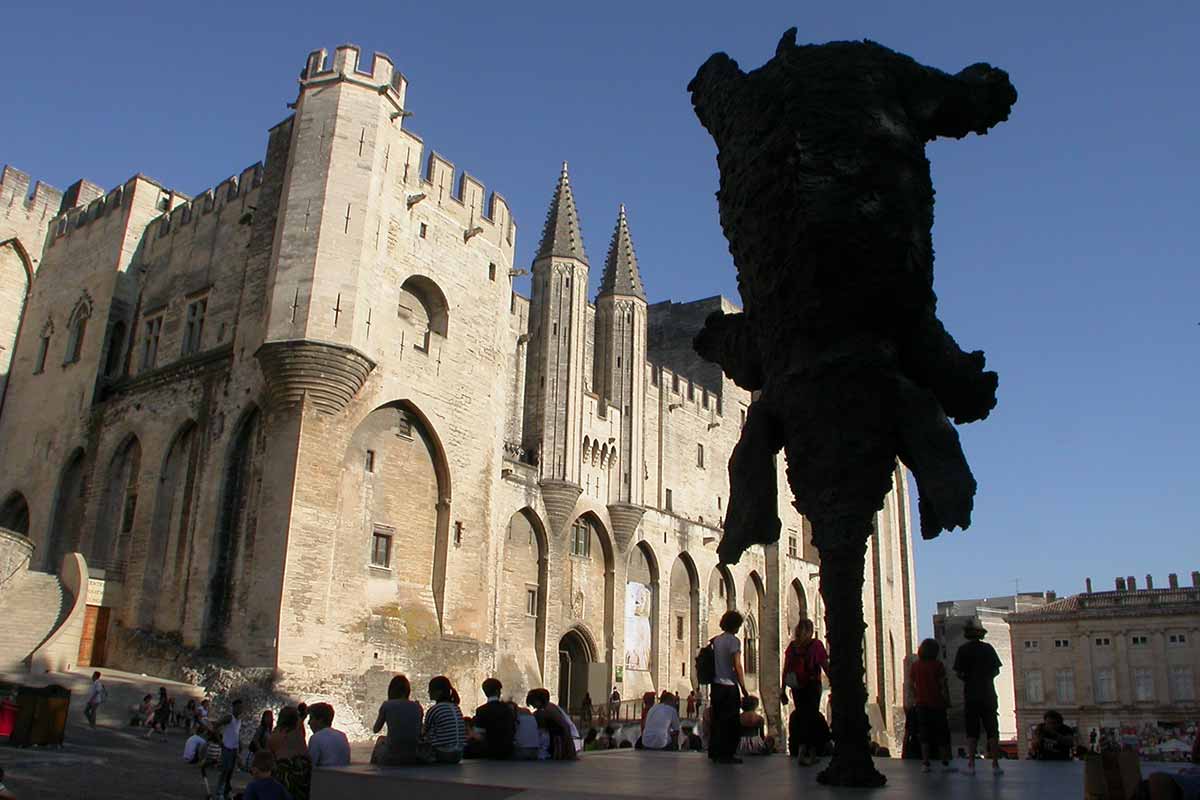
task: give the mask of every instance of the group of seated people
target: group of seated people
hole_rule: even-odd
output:
[[[421,764],[455,764],[466,758],[481,758],[523,760],[575,760],[583,744],[576,727],[568,715],[552,702],[546,689],[531,689],[526,698],[526,707],[501,700],[502,683],[493,677],[485,680],[481,687],[487,701],[467,720],[462,716],[457,692],[445,675],[430,679],[428,693],[433,704],[427,711],[411,698],[412,688],[407,676],[397,675],[390,681],[387,699],[380,707],[373,729],[376,734],[386,728],[386,734],[377,739],[370,763],[386,766]]]

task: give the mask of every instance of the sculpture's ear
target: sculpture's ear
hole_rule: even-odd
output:
[[[776,56],[783,56],[786,51],[797,46],[797,35],[798,31],[796,27],[792,27],[785,31],[777,46],[776,52]]]

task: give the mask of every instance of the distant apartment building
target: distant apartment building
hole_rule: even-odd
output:
[[[1017,738],[1014,692],[1013,663],[1008,623],[1004,617],[1010,613],[1036,609],[1056,600],[1055,592],[1029,592],[996,597],[943,601],[937,603],[937,611],[933,618],[934,636],[938,643],[949,676],[951,707],[948,712],[954,750],[965,743],[963,683],[954,676],[952,668],[959,647],[967,641],[963,633],[964,625],[972,618],[978,618],[987,632],[985,640],[995,648],[1002,664],[1001,672],[995,681],[998,702],[1000,739],[1007,741]]]
[[[1167,588],[1154,588],[1152,576],[1145,577],[1145,588],[1139,589],[1135,577],[1116,578],[1114,590],[1093,592],[1089,578],[1084,592],[1036,608],[1008,614],[1015,685],[1018,738],[1022,755],[1027,753],[1032,729],[1049,709],[1059,710],[1068,724],[1077,729],[1081,744],[1108,742],[1136,746],[1151,757],[1170,757],[1168,752],[1159,752],[1185,737],[1199,716],[1197,673],[1200,666],[1200,572],[1191,572],[1191,587],[1181,587],[1175,573],[1169,576]]]

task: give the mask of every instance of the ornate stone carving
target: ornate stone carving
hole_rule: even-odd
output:
[[[613,528],[613,536],[621,552],[626,552],[633,541],[634,534],[646,510],[642,506],[625,503],[609,504],[608,509]]]
[[[778,541],[774,456],[785,448],[795,507],[811,521],[821,560],[821,585],[829,626],[834,736],[837,754],[818,780],[837,785],[875,786],[885,782],[870,760],[862,659],[864,557],[874,515],[882,506],[898,456],[916,476],[923,537],[969,524],[976,485],[948,416],[960,424],[985,418],[994,405],[997,375],[984,370],[984,354],[963,352],[936,317],[931,241],[933,190],[924,144],[938,137],[983,133],[1006,118],[1017,96],[1004,71],[977,63],[952,76],[868,41],[797,47],[795,28],[782,38],[773,59],[748,74],[724,53],[711,56],[688,86],[697,115],[718,145],[720,218],[737,268],[744,313],[710,315],[694,347],[745,389],[758,392],[730,462],[731,494],[719,558],[732,564],[750,544]]]
[[[560,480],[546,479],[540,482],[543,500],[551,528],[551,533],[556,534],[562,531],[568,521],[582,490],[578,484]]]
[[[305,340],[284,340],[264,343],[257,352],[256,356],[264,373],[271,403],[275,408],[300,403],[306,394],[316,408],[324,413],[335,414],[343,411],[363,385],[375,365],[374,361],[356,349],[345,345]]]

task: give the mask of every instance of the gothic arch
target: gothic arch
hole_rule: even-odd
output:
[[[447,561],[450,538],[451,478],[445,449],[437,432],[426,415],[411,400],[399,399],[378,406],[362,417],[354,429],[344,459],[345,468],[339,503],[341,516],[357,538],[354,545],[367,549],[374,532],[368,528],[377,522],[392,526],[399,545],[420,554],[420,562],[413,561],[410,569],[396,571],[396,577],[403,579],[396,587],[407,592],[432,592],[439,631],[443,623]],[[408,515],[397,504],[395,493],[404,491],[406,481],[422,493],[421,520],[405,519]],[[361,474],[368,451],[374,453],[376,476],[369,481],[352,479],[351,473]],[[373,520],[363,515],[375,512],[379,513]],[[382,436],[384,430],[393,431],[393,435]]]
[[[77,301],[69,318],[68,325],[68,341],[63,363],[68,364],[80,361],[86,336],[87,324],[92,315],[93,305],[90,295],[84,292],[81,298]]]
[[[178,595],[164,595],[160,587],[175,585],[185,589],[189,578],[192,552],[191,524],[193,516],[198,467],[200,436],[196,423],[188,418],[177,429],[164,455],[160,469],[152,519],[147,536],[146,558],[143,570],[143,586],[138,617],[140,626],[171,630],[182,624],[182,604]]]
[[[627,584],[625,600],[625,654],[624,663],[627,670],[648,671],[650,685],[657,689],[659,650],[660,573],[656,557],[651,547],[644,541],[639,541],[630,549],[627,566]],[[649,595],[634,586],[644,586]]]
[[[246,540],[252,540],[257,526],[256,514],[260,477],[256,457],[260,448],[261,428],[261,414],[257,405],[251,404],[243,413],[235,426],[225,451],[215,533],[213,537],[208,573],[208,595],[202,623],[202,642],[205,647],[223,648],[226,634],[233,612],[236,569],[246,550]]]
[[[103,477],[103,487],[96,525],[89,548],[89,565],[118,573],[123,573],[137,507],[141,460],[141,446],[137,436],[131,432],[121,440],[109,462]]]
[[[669,611],[668,615],[670,630],[669,684],[684,696],[697,686],[694,665],[695,654],[699,647],[700,635],[700,578],[695,564],[688,552],[681,552],[673,561],[669,578]]]
[[[503,634],[507,640],[503,654],[498,657],[498,676],[515,697],[528,690],[543,685],[545,673],[546,627],[547,622],[549,541],[544,523],[533,509],[527,506],[511,514],[507,527],[502,566],[502,582]],[[535,606],[531,615],[528,594],[531,588],[536,591]]]
[[[727,566],[718,564],[710,573],[707,587],[708,615],[707,636],[710,638],[720,633],[719,623],[721,616],[727,611],[737,609],[737,602],[735,585],[731,574]]]
[[[577,596],[564,597],[572,616],[585,626],[590,622],[603,631],[604,649],[596,648],[592,652],[603,653],[605,661],[610,665],[614,663],[614,634],[616,599],[615,572],[615,548],[612,534],[597,514],[589,509],[578,515],[567,527],[573,537],[576,523],[580,521],[585,521],[600,545],[603,557],[601,568],[603,577],[601,613],[591,613],[586,605],[582,615],[576,608]]]
[[[28,537],[30,525],[29,508],[25,497],[20,491],[12,490],[0,506],[0,527]]]
[[[85,454],[83,448],[76,448],[65,461],[56,487],[51,516],[41,564],[44,571],[55,573],[64,554],[76,545],[76,538],[83,520],[84,502],[84,464]]]
[[[800,620],[809,618],[809,611],[807,597],[801,582],[798,578],[792,580],[787,593],[787,615],[786,620],[788,628],[787,633],[789,639],[794,631],[795,626]]]

